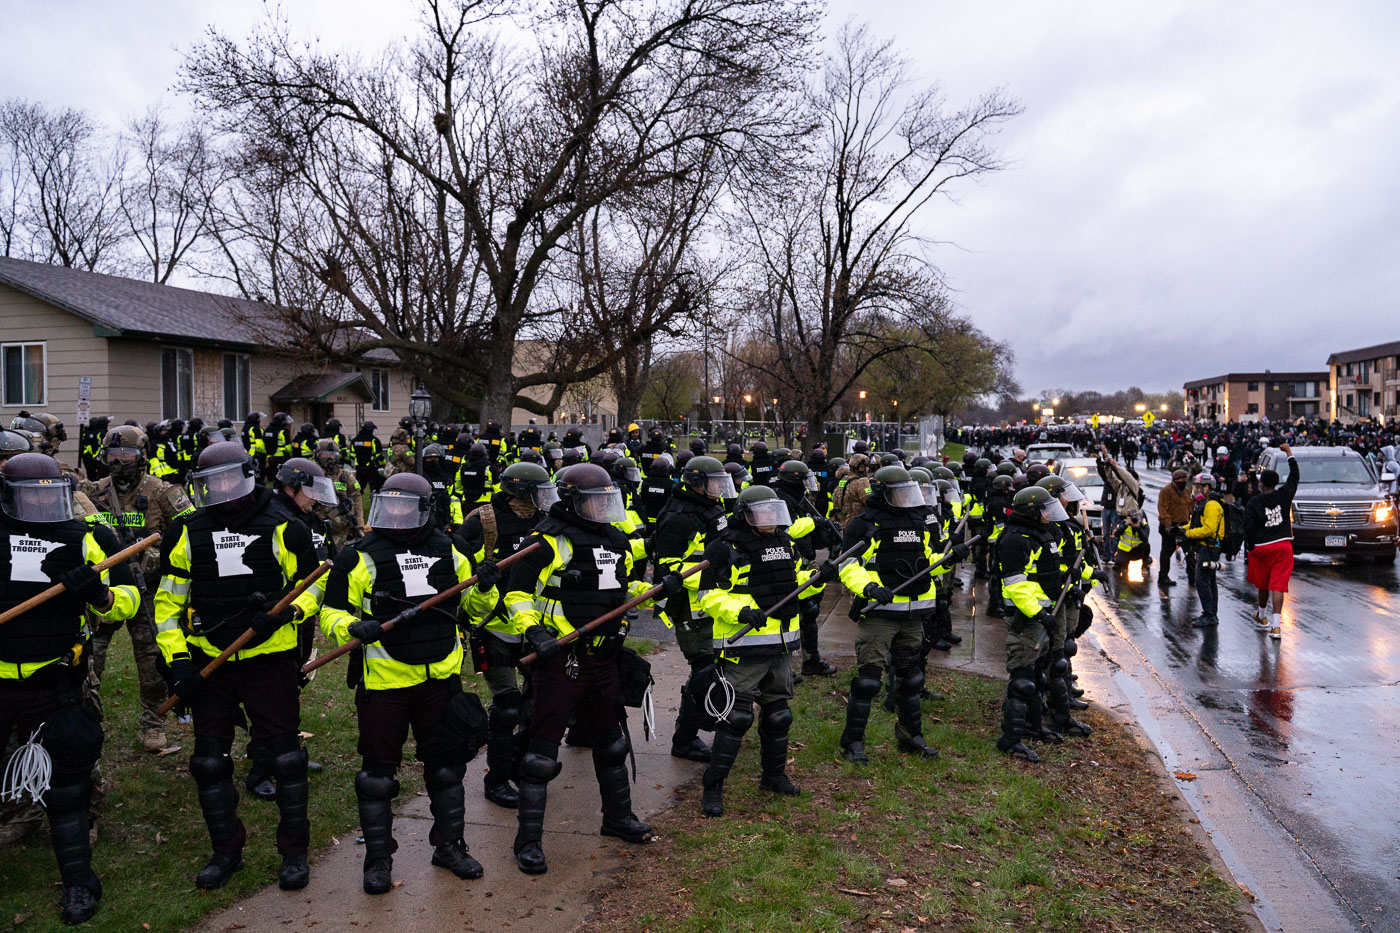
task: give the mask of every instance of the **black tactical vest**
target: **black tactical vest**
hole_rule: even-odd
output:
[[[796,548],[785,532],[780,530],[770,535],[761,535],[754,531],[745,523],[736,523],[725,537],[733,550],[732,567],[748,567],[746,583],[733,586],[732,592],[752,596],[759,608],[766,612],[795,589],[797,585],[796,573],[799,556]],[[788,620],[797,615],[799,600],[793,600],[773,618]]]
[[[893,587],[929,566],[925,545],[925,535],[929,534],[922,508],[896,510],[868,507],[861,516],[874,527],[872,537],[877,546],[873,562],[883,585]]]
[[[497,505],[493,503],[484,507],[493,509],[496,521],[496,539],[494,552],[489,558],[498,562],[518,550],[524,538],[532,532],[543,517],[543,513],[537,512],[527,517],[520,516],[507,504]]]
[[[471,501],[478,501],[489,480],[489,464],[487,460],[481,459],[469,460],[463,463],[459,473],[459,483],[466,497]]]
[[[629,547],[625,535],[613,526],[568,522],[555,516],[548,516],[536,528],[543,535],[562,535],[568,539],[572,548],[572,557],[567,565],[559,569],[542,590],[542,597],[558,601],[568,622],[576,628],[623,604],[627,599],[626,553]],[[597,631],[598,636],[618,633],[621,623],[620,619]]]
[[[64,522],[24,525],[7,521],[0,522],[0,611],[7,610],[52,586],[60,576],[84,563],[83,546],[88,527],[81,519]],[[0,627],[0,661],[12,663],[47,661],[61,657],[81,639],[85,603],[67,591]]]
[[[203,635],[214,645],[223,650],[249,627],[253,613],[262,608],[262,602],[254,598],[260,593],[264,601],[277,598],[286,586],[281,566],[274,553],[275,530],[291,518],[268,494],[258,496],[253,507],[256,511],[236,528],[230,528],[215,507],[201,508],[185,519],[191,574],[190,608],[199,616]],[[248,645],[252,648],[264,640],[255,637]]]
[[[653,524],[669,499],[673,485],[669,479],[662,477],[654,478],[646,477],[641,484],[639,495],[648,523]]]
[[[373,532],[366,535],[357,546],[375,565],[375,587],[371,599],[372,615],[381,622],[437,593],[458,583],[450,536],[435,528],[421,540],[410,545],[399,544]],[[425,665],[443,660],[455,649],[457,642],[456,618],[449,610],[433,609],[385,632],[379,642],[394,659],[406,664]]]

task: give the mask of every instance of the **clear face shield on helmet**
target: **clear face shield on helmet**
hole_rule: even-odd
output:
[[[369,514],[364,524],[374,529],[397,530],[409,530],[421,527],[427,522],[429,515],[427,499],[403,490],[394,489],[379,492],[373,496]]]
[[[329,506],[337,505],[339,500],[332,480],[327,476],[314,477],[311,486],[304,485],[300,488],[306,492],[309,497],[318,503]]]
[[[623,480],[633,483],[640,483],[642,477],[641,470],[635,467],[626,467],[621,470]]]
[[[738,497],[732,477],[727,472],[707,473],[704,494],[713,499],[732,499]]]
[[[1041,511],[1042,515],[1046,520],[1051,522],[1068,520],[1069,515],[1063,504],[1057,498],[1053,498],[1043,505]]]
[[[572,501],[573,510],[581,519],[601,524],[608,524],[622,520],[625,516],[625,507],[621,491],[618,486],[611,485],[585,490],[575,490]]]
[[[789,527],[792,523],[786,502],[780,498],[760,500],[743,505],[742,510],[749,525],[757,530],[770,531],[777,527]]]
[[[937,487],[930,483],[919,483],[919,489],[922,496],[924,505],[937,508],[939,504]]]
[[[906,482],[892,484],[884,486],[884,495],[887,503],[894,508],[913,508],[924,504],[924,498],[917,482],[911,480]]]
[[[194,505],[201,508],[235,501],[253,493],[256,483],[249,467],[239,463],[227,463],[195,471],[190,479],[191,497]]]
[[[808,473],[805,478],[804,483],[806,490],[810,492],[816,492],[820,490],[818,478],[815,473]]]
[[[0,500],[4,513],[17,521],[28,523],[48,523],[68,521],[74,517],[71,486],[65,477],[4,480],[4,494]]]
[[[553,483],[540,483],[535,486],[530,494],[536,508],[543,512],[548,511],[553,504],[559,501],[557,486]]]

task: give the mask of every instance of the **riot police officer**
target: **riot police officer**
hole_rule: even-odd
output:
[[[920,652],[925,628],[924,617],[933,610],[937,590],[931,577],[925,575],[899,595],[892,592],[895,587],[929,567],[941,547],[936,527],[925,523],[925,501],[918,485],[902,466],[882,466],[871,477],[866,507],[846,525],[841,550],[846,551],[864,542],[867,548],[840,568],[840,579],[853,595],[865,601],[856,643],[856,671],[852,680],[845,727],[840,741],[843,757],[856,764],[869,762],[863,741],[873,699],[879,691],[886,653],[890,656],[896,682],[897,750],[920,757],[937,758],[938,751],[927,744],[922,733],[921,693],[925,680]],[[952,546],[954,563],[968,554],[964,544]]]
[[[367,894],[383,894],[392,889],[392,856],[397,847],[392,831],[392,802],[400,787],[395,777],[411,726],[434,820],[428,838],[434,849],[431,862],[465,879],[480,878],[484,871],[464,841],[465,805],[463,782],[467,760],[475,751],[452,741],[452,722],[465,715],[460,676],[463,654],[455,613],[436,607],[413,617],[411,621],[385,632],[384,621],[473,575],[470,562],[432,516],[432,486],[417,474],[399,473],[389,477],[372,500],[368,523],[370,530],[354,547],[340,553],[330,574],[320,621],[323,632],[338,645],[357,638],[363,645],[351,655],[362,766],[354,781],[365,845],[362,885]],[[477,585],[463,590],[459,602],[463,610],[479,612],[495,602],[494,584],[501,574],[488,562],[479,568]]]
[[[484,778],[484,797],[501,806],[514,809],[519,801],[513,784],[516,761],[515,733],[521,722],[525,705],[515,667],[521,655],[521,635],[501,601],[470,617],[472,658],[475,670],[481,672],[491,694],[487,748],[488,771]],[[465,551],[476,564],[496,562],[515,552],[558,497],[555,485],[542,466],[518,462],[506,468],[501,477],[501,490],[491,500],[470,513],[457,533]]]
[[[719,461],[706,455],[686,461],[681,478],[657,521],[653,538],[653,548],[658,568],[673,574],[679,574],[703,559],[704,551],[728,526],[724,502],[737,496],[731,478]],[[668,597],[663,605],[664,620],[675,629],[677,642],[692,670],[692,678],[714,663],[712,623],[700,605],[699,574],[685,579],[685,591]],[[709,761],[709,749],[697,734],[705,724],[688,684],[683,690],[672,741],[671,755],[701,762]]]
[[[276,844],[282,860],[278,881],[283,889],[301,889],[310,881],[306,853],[309,841],[307,753],[300,743],[298,625],[319,611],[322,587],[309,587],[286,611],[271,613],[278,594],[291,589],[317,566],[310,530],[275,501],[273,491],[257,484],[253,459],[238,442],[219,442],[205,449],[190,479],[196,511],[169,524],[162,539],[162,576],[155,600],[157,641],[173,675],[176,693],[192,707],[195,741],[190,763],[214,852],[195,880],[198,888],[221,888],[241,865],[246,832],[237,815],[231,749],[240,706],[263,745],[276,781],[276,800],[280,815]],[[255,637],[205,680],[200,669],[249,628]]]
[[[548,870],[541,844],[548,783],[559,774],[558,746],[574,714],[593,738],[592,756],[602,801],[602,834],[637,843],[649,840],[652,829],[633,814],[626,760],[630,744],[620,722],[620,685],[617,659],[625,636],[625,624],[619,619],[564,647],[557,640],[649,588],[643,581],[628,582],[632,561],[624,534],[611,524],[624,516],[621,492],[605,469],[595,464],[577,464],[555,476],[559,499],[526,542],[544,545],[512,566],[505,601],[511,620],[539,659],[529,671],[534,714],[524,733],[525,748],[520,767],[518,829],[514,850],[520,871],[534,875]],[[669,574],[664,583],[669,594],[680,594],[683,582]]]
[[[22,743],[42,727],[39,739],[53,766],[48,787],[43,796],[62,884],[61,920],[69,925],[85,922],[94,914],[103,887],[91,867],[88,814],[93,789],[90,774],[101,750],[102,730],[96,712],[82,704],[80,660],[86,647],[84,611],[91,611],[104,622],[115,623],[133,617],[141,601],[127,564],[100,572],[92,567],[120,549],[112,529],[100,524],[90,525],[74,516],[70,485],[54,459],[39,453],[20,453],[5,460],[0,475],[0,611],[8,610],[60,582],[66,591],[0,627],[0,748],[14,732]]]
[[[88,497],[100,511],[97,517],[114,528],[124,547],[152,533],[163,533],[172,521],[194,510],[183,490],[147,474],[146,439],[138,427],[122,425],[110,430],[101,440],[101,459],[110,475],[87,488]],[[154,754],[166,747],[163,718],[155,712],[167,697],[167,686],[160,671],[152,604],[159,579],[160,560],[158,548],[149,548],[129,563],[141,598],[137,613],[123,623],[99,626],[92,641],[90,673],[94,687],[99,689],[112,637],[124,624],[130,636],[137,668],[141,711],[141,737],[144,750]]]
[[[702,605],[713,620],[714,650],[719,659],[720,674],[734,690],[733,708],[717,723],[710,761],[703,775],[702,814],[712,818],[723,814],[723,784],[733,766],[745,732],[754,724],[754,704],[758,704],[761,769],[760,786],[780,795],[795,796],[800,792],[785,771],[792,714],[788,703],[793,694],[792,654],[801,639],[793,624],[798,613],[797,604],[792,602],[773,616],[766,614],[801,583],[806,582],[815,571],[803,568],[799,552],[786,531],[793,525],[786,502],[770,487],[752,486],[738,495],[735,520],[720,539],[721,546],[708,549],[713,565],[702,573]],[[835,565],[823,564],[825,578],[836,578]],[[746,626],[753,626],[732,645],[728,640]]]
[[[806,464],[798,460],[788,460],[781,464],[770,485],[784,501],[793,520],[786,533],[797,548],[806,568],[813,566],[818,548],[831,548],[840,542],[840,532],[836,525],[819,512],[807,497],[819,489],[817,477]],[[820,608],[825,584],[808,589],[799,602],[802,657],[801,676],[832,676],[838,668],[821,658],[819,647]]]

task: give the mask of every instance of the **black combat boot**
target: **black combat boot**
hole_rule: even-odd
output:
[[[898,705],[898,732],[904,734],[897,740],[897,751],[919,757],[939,758],[938,750],[928,745],[922,734],[921,692],[924,684],[924,676],[921,670],[905,671],[898,684],[896,696]]]
[[[864,737],[874,697],[878,695],[880,684],[880,668],[860,668],[852,679],[844,729],[840,741],[842,756],[845,760],[859,764],[869,763],[864,744]]]
[[[463,785],[465,767],[453,767],[445,765],[425,766],[425,781],[430,801],[430,811],[434,819],[429,839],[435,847],[431,862],[435,866],[449,868],[458,878],[469,879],[480,878],[484,872],[482,865],[471,856],[463,837],[465,825],[465,791]]]
[[[487,800],[505,808],[514,809],[518,803],[517,792],[511,781],[514,776],[516,759],[516,739],[514,732],[520,721],[520,709],[518,705],[506,705],[494,703],[489,710],[486,755],[488,770],[484,778],[484,795]]]
[[[786,772],[789,737],[792,715],[786,702],[780,702],[763,708],[759,726],[761,768],[760,787],[784,796],[798,796],[801,790],[791,781]]]
[[[723,785],[732,768],[743,738],[743,733],[734,731],[723,724],[716,730],[711,750],[711,758],[703,774],[701,806],[702,814],[707,817],[718,817],[723,815]]]
[[[213,851],[209,861],[196,877],[196,887],[208,890],[221,888],[243,864],[241,854],[247,833],[236,812],[239,796],[232,780],[233,764],[227,748],[217,740],[197,738],[189,769],[196,782],[199,802],[210,835]]]
[[[543,826],[548,794],[546,785],[562,770],[558,760],[558,744],[539,739],[531,739],[522,758],[520,770],[519,801],[517,811],[518,829],[513,848],[519,870],[527,874],[544,874],[547,870],[547,863],[542,848]]]
[[[399,791],[399,783],[391,777],[362,771],[357,774],[355,783],[362,834],[365,846],[362,883],[364,892],[368,894],[382,894],[392,889],[392,858],[397,846],[392,834],[392,801]]]
[[[277,832],[277,843],[283,859],[278,878],[279,887],[283,890],[301,890],[309,884],[309,868],[307,857],[310,835],[308,811],[309,789],[307,776],[308,754],[305,749],[297,748],[274,756],[269,764],[276,781],[276,800],[280,817]]]
[[[601,798],[603,815],[601,835],[620,838],[629,843],[642,843],[650,840],[652,832],[651,827],[637,818],[632,810],[629,779],[626,762],[629,744],[626,736],[619,730],[615,738],[600,737],[600,744],[593,749],[593,760]]]
[[[688,686],[683,689],[670,752],[671,756],[699,762],[709,762],[711,753],[709,747],[697,736],[702,723],[693,695]]]
[[[1002,733],[996,743],[998,749],[1016,758],[1032,763],[1040,763],[1041,759],[1033,750],[1023,743],[1023,738],[1027,736],[1029,727],[1027,721],[1030,698],[1036,695],[1034,683],[1028,680],[1013,679],[1008,685],[1007,693],[1003,703]]]
[[[65,925],[83,924],[93,916],[102,893],[101,883],[91,868],[88,814],[92,785],[85,777],[80,783],[51,787],[43,799],[50,824],[51,840],[62,881],[61,920]]]

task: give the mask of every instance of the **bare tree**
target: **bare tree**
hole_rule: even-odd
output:
[[[145,256],[145,266],[152,281],[164,285],[192,251],[210,236],[216,216],[213,197],[223,184],[226,164],[213,149],[205,131],[196,122],[172,129],[159,108],[154,107],[129,123],[125,140],[129,153],[119,192],[119,206],[127,228]]]
[[[797,419],[809,423],[808,443],[814,442],[833,407],[879,360],[910,354],[940,355],[940,339],[955,318],[940,276],[928,257],[922,232],[932,199],[952,195],[958,182],[997,170],[1000,166],[987,139],[1020,108],[1000,90],[987,93],[963,109],[948,110],[937,86],[913,89],[908,63],[894,52],[891,42],[875,40],[863,26],[847,24],[838,33],[817,85],[807,94],[807,105],[819,127],[805,171],[790,172],[794,182],[742,204],[759,260],[751,297],[754,330],[778,349],[776,359],[760,368],[788,390]]]
[[[661,356],[652,362],[645,385],[641,413],[644,417],[667,422],[675,422],[692,411],[702,391],[702,362],[695,351],[679,351]]]
[[[761,159],[765,148],[791,134],[789,85],[800,71],[819,10],[808,0],[616,0],[535,6],[497,0],[426,0],[420,42],[366,65],[292,42],[284,24],[268,23],[242,44],[215,32],[185,60],[183,85],[197,93],[226,130],[286,167],[304,216],[277,247],[284,258],[315,277],[327,290],[314,340],[336,330],[345,356],[385,346],[396,351],[447,400],[504,419],[514,404],[542,414],[554,408],[565,385],[603,373],[632,348],[617,346],[600,355],[569,351],[567,367],[515,372],[516,340],[569,333],[570,306],[540,301],[536,290],[556,271],[552,254],[587,213],[622,196],[674,182],[711,146],[734,158]],[[541,386],[553,388],[544,403],[520,393]]]
[[[118,210],[118,180],[122,169],[117,158],[102,159],[96,147],[98,127],[85,112],[72,109],[50,110],[42,104],[13,99],[0,106],[0,128],[11,163],[6,172],[5,200],[9,206],[0,208],[0,225],[7,254],[92,271],[112,271],[118,264],[117,248],[125,236]]]

